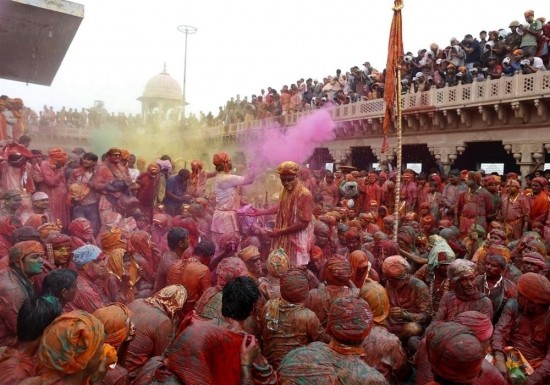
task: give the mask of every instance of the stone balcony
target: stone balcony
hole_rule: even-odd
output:
[[[440,161],[449,168],[455,162],[472,143],[498,142],[499,152],[508,153],[517,167],[521,166],[522,173],[528,173],[534,159],[540,162],[550,161],[550,124],[549,120],[550,100],[550,71],[543,71],[528,75],[520,75],[438,89],[434,88],[426,92],[404,94],[402,100],[403,153],[406,159],[408,153],[424,149],[434,161]],[[188,149],[204,146],[194,145],[190,138],[206,144],[212,153],[219,149],[234,153],[241,150],[242,141],[248,137],[261,138],[264,129],[278,127],[285,130],[295,125],[300,118],[310,113],[312,111],[244,123],[182,131],[160,131],[152,133],[145,129],[133,130],[94,129],[62,127],[28,128],[33,140],[33,146],[43,149],[54,146],[61,146],[68,149],[77,146],[90,148],[97,141],[109,141],[128,148],[134,148],[131,138],[138,141],[159,139],[159,148],[163,145],[161,139],[168,139],[172,143],[188,143]],[[380,149],[382,142],[382,122],[384,111],[383,98],[334,107],[327,109],[336,123],[336,139],[322,145],[330,154],[331,162],[350,164],[350,155],[355,149],[366,148],[372,162],[394,158],[393,153],[382,155]],[[389,136],[390,145],[396,150],[395,130],[393,126]],[[212,154],[201,152],[200,158],[208,160]],[[490,151],[483,146],[484,157]],[[494,146],[492,152],[496,153]]]
[[[533,74],[508,77],[438,89],[434,87],[426,92],[404,94],[402,99],[403,129],[404,134],[422,131],[471,128],[480,117],[483,123],[481,128],[531,123],[535,121],[548,121],[548,105],[550,101],[550,71],[540,71]],[[333,120],[338,123],[337,137],[382,137],[381,128],[385,105],[383,98],[358,102],[329,108]],[[250,122],[233,124],[227,127],[219,126],[208,129],[207,136],[213,139],[233,139],[267,128],[281,126],[288,127],[293,126],[303,116],[312,112],[311,111]],[[533,111],[538,118],[532,116]]]

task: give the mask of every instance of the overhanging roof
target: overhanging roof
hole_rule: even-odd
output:
[[[0,0],[0,52],[2,64],[0,66],[0,77],[5,79],[50,86],[77,31],[84,16],[84,5],[62,0]]]

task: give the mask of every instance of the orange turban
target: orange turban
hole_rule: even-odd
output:
[[[260,253],[257,247],[252,245],[250,245],[239,251],[238,256],[242,261],[246,263],[247,262],[252,258],[260,255]]]
[[[286,161],[284,162],[283,162],[278,166],[276,170],[279,175],[297,175],[300,169],[298,164],[292,161]]]
[[[287,273],[282,276],[280,280],[280,287],[281,297],[285,300],[291,303],[301,303],[305,301],[309,292],[309,283],[307,270],[302,267],[294,267],[289,269]]]
[[[131,325],[130,318],[133,315],[126,305],[119,303],[112,303],[114,304],[98,309],[91,314],[101,321],[104,327],[105,335],[105,342],[116,348],[118,348],[128,337]]]
[[[219,166],[223,166],[223,171],[227,172],[230,171],[229,166],[230,161],[231,163],[231,158],[228,153],[222,152],[218,152],[220,153],[216,153],[213,157],[213,162],[214,166],[218,167]]]
[[[62,149],[57,147],[58,148],[54,148],[50,149],[48,154],[49,156],[49,161],[51,165],[55,165],[60,162],[61,162],[62,166],[66,164],[68,160],[68,156],[66,152]]]
[[[328,258],[325,264],[325,277],[328,285],[344,286],[347,285],[352,275],[352,269],[350,264],[348,260],[344,257],[340,255],[334,254]]]
[[[271,276],[278,278],[282,276],[288,271],[290,262],[288,257],[283,248],[280,248],[275,250],[270,253],[267,259],[266,264],[267,269]]]
[[[114,228],[109,231],[102,233],[100,238],[101,242],[102,249],[106,252],[119,248],[126,249],[126,242],[123,238],[122,231],[120,228]]]
[[[521,49],[517,49],[513,51],[512,54],[515,55],[520,55],[520,56],[524,54],[523,50]]]
[[[86,312],[80,310],[77,310],[64,314],[55,319],[51,325],[44,331],[38,353],[39,362],[41,367],[45,368],[49,374],[48,378],[60,379],[66,375],[73,374],[86,368],[104,341],[104,326],[97,318]]]
[[[129,151],[124,149],[122,149],[120,150],[121,154],[121,159],[125,161],[128,161],[131,155]]]
[[[9,257],[10,264],[17,263],[21,262],[25,257],[31,254],[44,254],[44,248],[41,243],[36,241],[28,240],[29,241],[24,241],[17,243],[10,248],[8,253]]]
[[[41,239],[46,239],[49,235],[50,233],[55,232],[61,232],[61,226],[56,223],[46,223],[41,225],[36,229],[39,231]]]
[[[377,282],[371,280],[367,280],[364,284],[362,288],[360,293],[360,297],[366,301],[369,305],[373,314],[373,318],[374,322],[381,324],[385,321],[389,314],[390,309],[390,305],[388,296],[386,291],[384,287]]]

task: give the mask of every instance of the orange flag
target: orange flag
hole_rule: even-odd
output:
[[[388,48],[388,54],[386,68],[386,73],[384,91],[385,110],[383,124],[383,142],[381,152],[383,153],[389,149],[388,138],[388,133],[391,122],[393,118],[393,111],[397,95],[397,71],[400,70],[400,62],[404,55],[402,33],[402,18],[401,11],[403,7],[403,0],[394,0],[394,4],[393,9],[394,13],[391,26]]]

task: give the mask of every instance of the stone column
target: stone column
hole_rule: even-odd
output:
[[[532,172],[535,165],[540,162],[544,162],[544,151],[542,143],[517,143],[512,145],[512,150],[513,156],[517,163],[520,167],[522,182],[524,181],[526,176]]]

